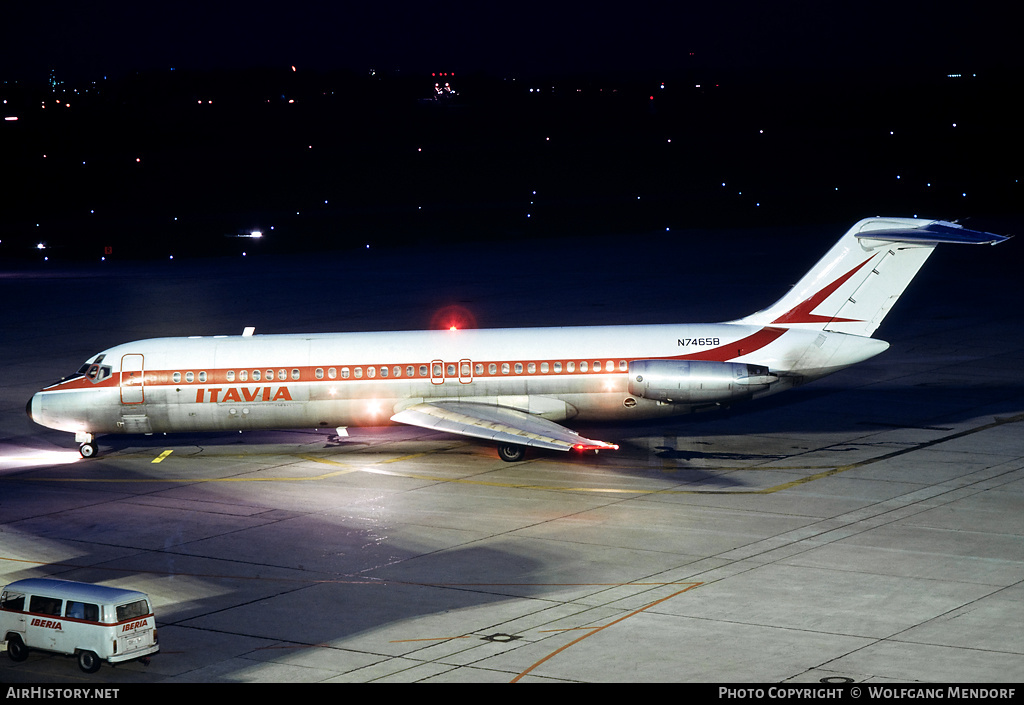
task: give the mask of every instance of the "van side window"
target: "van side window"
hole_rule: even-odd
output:
[[[66,604],[64,617],[68,618],[90,621],[99,621],[99,608],[96,604],[77,602],[68,600]]]
[[[60,598],[54,598],[37,595],[31,596],[29,612],[48,615],[60,616],[62,601]]]

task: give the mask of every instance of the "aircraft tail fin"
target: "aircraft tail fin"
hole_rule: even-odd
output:
[[[789,292],[770,307],[743,319],[739,322],[774,327],[832,331],[870,337],[932,252],[938,243],[981,244],[997,244],[1010,238],[1005,236],[971,230],[950,222],[904,218],[876,218],[860,220],[835,245]]]

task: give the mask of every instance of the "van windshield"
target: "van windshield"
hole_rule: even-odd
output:
[[[117,621],[120,622],[138,618],[150,613],[147,601],[144,598],[136,601],[117,606],[116,611]]]
[[[0,597],[0,609],[14,611],[24,611],[25,596],[24,594],[4,591]]]

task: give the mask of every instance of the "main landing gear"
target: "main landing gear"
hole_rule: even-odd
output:
[[[78,432],[76,435],[76,441],[81,443],[79,450],[80,453],[83,458],[90,458],[95,457],[98,453],[98,447],[94,440],[94,436],[90,433]]]
[[[525,446],[514,444],[500,444],[498,447],[498,455],[503,461],[510,462],[518,462],[524,459],[526,450]]]

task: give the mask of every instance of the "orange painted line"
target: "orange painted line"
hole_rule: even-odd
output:
[[[649,604],[609,623],[600,627],[593,628],[590,632],[561,647],[529,667],[509,682],[515,683],[532,671],[555,656],[585,639],[627,619],[703,584],[704,583],[694,583],[683,589]]]

